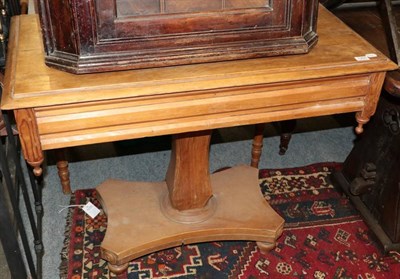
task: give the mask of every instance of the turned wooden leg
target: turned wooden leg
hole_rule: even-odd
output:
[[[286,152],[288,148],[291,138],[293,132],[296,126],[296,120],[288,120],[286,121],[282,121],[280,122],[281,132],[279,150],[279,155],[284,155]]]
[[[196,132],[179,134],[172,137],[172,145],[171,158],[166,177],[166,181],[169,192],[169,199],[172,207],[178,210],[200,209],[205,207],[212,195],[212,191],[210,179],[209,166],[209,149],[211,134],[210,130]],[[188,154],[195,154],[195,156],[188,156]]]
[[[69,194],[71,193],[70,180],[69,175],[68,162],[66,158],[66,150],[64,149],[56,149],[55,151],[57,170],[58,168],[58,173],[62,187],[62,190],[64,194]]]
[[[265,124],[263,123],[261,124],[256,124],[255,127],[255,135],[253,139],[252,145],[251,158],[251,166],[257,168],[258,168],[259,164],[259,161],[262,153],[263,143],[263,133],[265,128]]]

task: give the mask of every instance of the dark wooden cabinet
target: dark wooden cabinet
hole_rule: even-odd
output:
[[[38,0],[38,5],[46,53],[45,64],[74,73],[85,73],[186,64],[205,62],[252,58],[277,55],[306,53],[317,42],[316,26],[318,7],[317,0],[139,0]]]
[[[341,172],[333,174],[334,183],[344,189],[360,211],[366,221],[382,243],[386,251],[393,250],[400,251],[400,143],[400,97],[394,97],[384,92],[380,99],[375,115],[365,127],[364,134],[359,138],[350,154],[345,161]]]
[[[400,95],[397,90],[399,82],[398,70],[388,72],[385,81],[385,87],[387,91],[382,91],[376,111],[370,122],[365,126],[364,133],[356,140],[352,150],[346,159],[341,171],[333,175],[334,184],[343,188],[360,212],[381,243],[386,251],[395,250],[400,251],[400,122]],[[388,12],[388,1],[380,1],[381,9],[373,6],[370,0],[364,2],[362,7],[354,8],[359,0],[346,1],[347,4],[354,4],[353,8],[336,10],[335,14],[349,26],[385,54],[389,56],[392,37],[385,35],[385,29],[390,29],[389,18],[400,19],[400,11],[397,6],[389,8],[392,13]]]

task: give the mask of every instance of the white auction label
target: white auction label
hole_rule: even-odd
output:
[[[86,213],[87,214],[92,218],[95,218],[100,212],[100,211],[95,205],[90,202],[89,202],[84,206],[82,208]]]

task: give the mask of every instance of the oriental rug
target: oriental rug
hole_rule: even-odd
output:
[[[107,218],[103,211],[93,220],[79,208],[71,208],[68,216],[64,247],[62,253],[61,278],[179,278],[242,279],[259,278],[309,278],[322,279],[327,278],[357,279],[400,278],[400,254],[395,252],[383,253],[375,238],[347,197],[335,189],[329,179],[329,174],[340,169],[341,165],[337,163],[320,163],[297,168],[260,170],[259,174],[260,190],[271,205],[286,221],[284,232],[278,240],[276,248],[266,255],[261,254],[254,242],[237,241],[217,242],[181,246],[153,253],[130,262],[127,274],[117,276],[109,272],[107,264],[100,256],[100,245],[107,227]],[[100,208],[100,203],[95,199],[95,189],[74,191],[70,205],[84,204],[90,201]]]

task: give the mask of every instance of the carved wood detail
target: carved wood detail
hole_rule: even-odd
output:
[[[33,109],[19,109],[14,111],[16,121],[20,139],[21,143],[22,150],[26,161],[33,167],[33,171],[36,176],[40,176],[42,174],[42,170],[41,165],[44,159],[44,155],[42,149],[35,115]]]
[[[380,72],[378,73],[371,74],[370,81],[371,86],[369,87],[369,91],[364,100],[365,104],[362,111],[356,113],[356,119],[359,125],[355,128],[355,132],[360,135],[363,131],[363,125],[367,123],[370,119],[370,118],[375,112],[385,78],[386,72]]]

